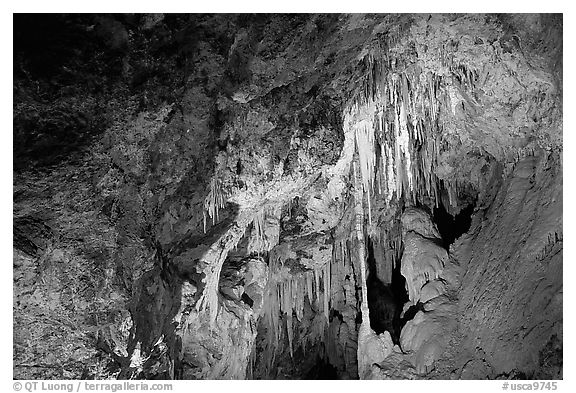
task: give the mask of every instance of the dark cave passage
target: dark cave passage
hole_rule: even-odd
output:
[[[440,233],[443,240],[443,246],[448,250],[451,244],[458,238],[469,230],[471,225],[473,212],[476,204],[475,202],[469,204],[454,216],[448,212],[441,202],[438,207],[433,209],[433,219]]]
[[[319,325],[323,322],[322,318],[317,318],[317,311],[306,297],[304,303],[304,312],[302,320],[298,320],[297,314],[293,313],[293,338],[292,345],[293,351],[290,355],[289,347],[290,343],[287,336],[285,314],[279,323],[283,333],[278,346],[274,347],[269,340],[270,328],[263,319],[259,320],[254,347],[255,354],[254,363],[249,365],[247,372],[248,378],[258,380],[266,379],[285,380],[328,380],[357,378],[356,365],[346,363],[344,359],[334,355],[334,351],[341,343],[337,337],[326,334],[324,327]],[[330,310],[330,323],[340,325],[345,321],[343,316],[338,310]]]
[[[331,380],[340,379],[336,368],[327,361],[321,357],[317,355],[316,363],[307,373],[303,379],[310,380]]]
[[[367,241],[368,260],[368,277],[367,281],[368,297],[368,305],[370,312],[370,325],[377,335],[386,331],[390,333],[394,343],[399,343],[401,327],[401,314],[403,305],[408,301],[408,294],[406,291],[405,280],[400,271],[400,261],[395,261],[395,266],[392,270],[392,281],[389,285],[384,283],[377,277],[376,270],[376,264],[379,263],[376,259],[374,252],[374,248],[371,239]]]

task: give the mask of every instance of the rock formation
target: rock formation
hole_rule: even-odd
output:
[[[14,21],[14,378],[22,379],[429,379],[562,378],[562,247],[562,15],[403,14],[399,15],[219,15],[133,14],[129,15],[16,15]]]

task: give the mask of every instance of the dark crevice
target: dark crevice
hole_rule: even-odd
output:
[[[244,292],[241,296],[241,300],[245,303],[250,307],[252,307],[254,303],[254,302],[250,296],[249,296],[245,293]]]
[[[450,245],[454,243],[454,241],[469,230],[471,225],[473,212],[476,204],[475,202],[469,204],[454,216],[449,213],[441,202],[438,207],[433,209],[433,219],[440,233],[443,240],[443,245],[445,249],[449,250]]]
[[[342,314],[337,310],[332,309],[330,312],[330,322],[334,320],[336,317],[340,322],[340,323],[344,322],[344,318]]]
[[[387,330],[390,334],[394,343],[399,343],[401,324],[400,316],[403,304],[408,300],[408,295],[405,288],[405,281],[400,272],[400,264],[398,260],[392,272],[392,282],[389,284],[385,284],[377,277],[376,270],[377,261],[374,254],[374,248],[370,239],[367,241],[368,261],[368,278],[367,282],[368,296],[368,305],[370,312],[370,325],[377,335]]]
[[[419,311],[425,312],[424,305],[423,303],[419,302],[415,305],[413,305],[408,308],[404,314],[400,321],[400,329],[402,329],[408,321],[412,320]]]
[[[339,379],[337,369],[332,365],[325,359],[318,355],[316,363],[313,368],[309,370],[304,379],[311,380],[332,380]]]

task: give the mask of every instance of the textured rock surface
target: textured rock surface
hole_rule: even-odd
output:
[[[538,156],[528,157],[517,164],[511,176],[505,180],[499,180],[490,205],[476,214],[473,230],[455,245],[454,252],[466,272],[462,277],[459,306],[461,316],[460,327],[466,333],[461,344],[467,346],[469,359],[484,361],[489,371],[483,377],[492,377],[500,375],[512,375],[519,372],[533,378],[562,378],[562,360],[557,351],[562,340],[562,241],[562,164],[558,155],[541,152]],[[486,217],[499,217],[489,221]]]
[[[454,262],[449,260],[448,253],[438,245],[439,234],[430,217],[424,212],[415,209],[411,209],[403,214],[402,219],[405,249],[402,258],[402,273],[405,277],[410,301],[413,305],[421,302],[423,310],[417,312],[413,319],[408,321],[402,330],[400,341],[402,349],[412,355],[412,362],[416,371],[424,375],[433,368],[434,362],[444,353],[449,338],[456,325],[456,308],[455,299],[459,283],[458,279],[459,267]]]

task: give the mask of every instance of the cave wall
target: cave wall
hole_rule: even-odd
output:
[[[313,236],[335,225],[338,219],[327,207],[342,209],[342,203],[322,197],[326,180],[321,171],[338,159],[342,142],[340,112],[354,69],[353,59],[371,33],[369,29],[349,29],[347,18],[334,15],[165,15],[138,15],[22,16],[16,20],[15,93],[15,214],[15,248],[27,250],[28,254],[15,253],[15,317],[16,373],[20,376],[75,376],[168,377],[189,375],[206,378],[213,361],[191,364],[179,348],[191,342],[183,327],[190,313],[211,326],[227,302],[219,292],[220,272],[229,252],[249,233],[253,240],[249,252],[266,252],[278,242],[279,224],[266,229],[267,240],[253,222],[255,216],[267,220],[265,211],[278,211],[299,195],[307,212],[299,224],[285,230],[283,237]],[[62,320],[68,341],[58,347],[79,346],[78,352],[50,356],[51,349],[33,337],[54,333],[63,336],[49,320]],[[47,41],[42,49],[27,33],[31,20]],[[86,279],[69,286],[70,269]],[[49,314],[48,319],[29,328],[25,321]],[[244,370],[211,375],[242,378]],[[80,136],[56,134],[53,129],[76,131]],[[236,360],[224,359],[221,364],[243,363],[244,352]],[[67,56],[46,58],[46,48]],[[70,288],[70,296],[61,296],[60,282]],[[51,367],[53,362],[61,362],[74,368]],[[50,40],[48,30],[64,40]],[[29,359],[45,359],[38,367]],[[44,70],[42,61],[56,61]],[[39,282],[35,294],[27,288]],[[67,357],[81,361],[62,362]],[[83,116],[91,122],[82,126]],[[42,302],[49,297],[55,304]]]
[[[477,371],[469,363],[463,370],[467,377],[490,377],[522,373],[529,378],[562,378],[562,306],[563,302],[562,265],[563,234],[562,217],[562,155],[542,151],[537,154],[520,161],[507,179],[496,179],[492,192],[482,207],[475,212],[473,228],[453,246],[453,252],[464,271],[459,298],[460,329],[467,334],[463,337],[463,344],[467,349],[470,363],[481,365]]]

